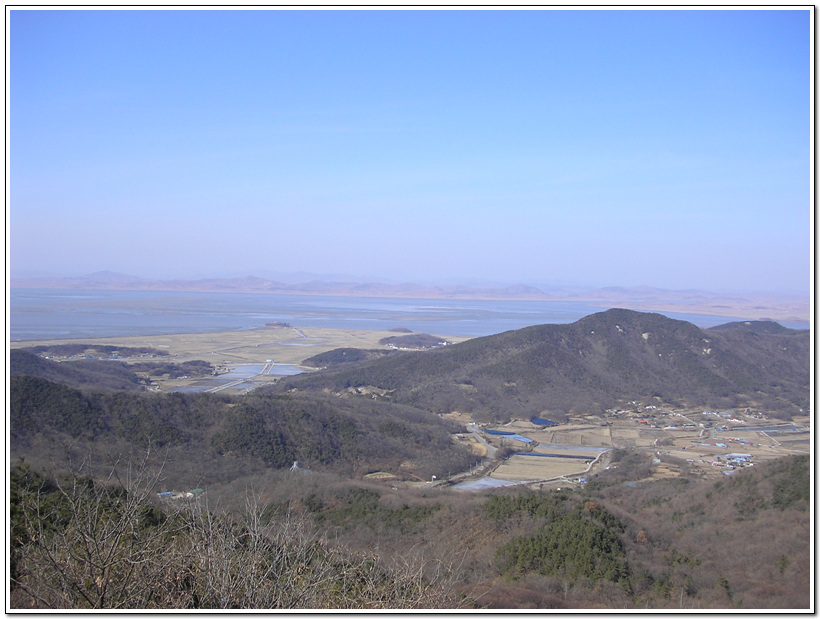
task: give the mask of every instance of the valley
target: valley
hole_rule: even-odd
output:
[[[585,483],[594,474],[607,469],[610,459],[607,452],[617,449],[645,454],[652,462],[649,474],[639,482],[683,476],[713,477],[732,474],[737,470],[789,455],[810,455],[811,433],[809,417],[798,418],[789,423],[767,420],[763,415],[743,412],[723,413],[734,422],[731,427],[712,422],[720,413],[696,410],[661,410],[651,405],[648,409],[636,406],[634,412],[617,411],[603,421],[593,418],[571,418],[568,423],[543,428],[527,420],[514,420],[502,426],[479,424],[457,413],[443,416],[466,424],[465,429],[478,436],[459,435],[463,441],[480,437],[494,452],[505,448],[510,454],[501,462],[494,462],[470,481],[457,480],[456,489],[484,489],[516,484],[533,484],[552,489]],[[494,432],[508,432],[513,435],[486,434],[482,425]],[[521,437],[533,442],[523,443]],[[436,480],[437,485],[448,480]]]
[[[112,613],[451,614],[812,614],[816,613],[815,294],[817,14],[814,5],[777,6],[345,5],[66,6],[6,5],[6,119],[5,614]]]
[[[87,607],[110,599],[94,579],[70,580],[97,561],[126,567],[149,551],[159,572],[115,585],[132,607],[377,608],[575,609],[590,608],[803,608],[809,592],[809,472],[812,437],[808,392],[808,334],[769,323],[739,323],[706,329],[656,315],[614,309],[567,325],[546,325],[477,338],[444,338],[453,344],[417,351],[395,349],[395,331],[325,329],[278,324],[232,332],[12,343],[10,355],[10,458],[12,473],[14,604],[18,607]],[[105,556],[81,560],[69,550],[118,528],[151,532],[142,545],[99,547]],[[95,534],[82,533],[84,519],[123,496],[134,497],[131,512],[105,509]],[[279,589],[306,554],[313,556],[293,598]],[[366,588],[340,591],[316,584],[353,574]],[[263,565],[279,576],[239,578],[244,565]],[[68,601],[39,583],[60,583],[80,592]],[[224,589],[212,589],[215,556],[226,569]],[[199,564],[184,584],[164,577]],[[165,597],[134,592],[151,590],[154,582]]]
[[[766,418],[765,411],[712,412],[697,408],[661,406],[629,400],[623,408],[608,409],[602,414],[568,414],[564,422],[556,426],[538,426],[526,418],[513,418],[501,425],[473,418],[472,414],[455,411],[438,413],[441,417],[460,425],[463,430],[454,441],[484,460],[474,471],[442,471],[432,485],[455,484],[456,489],[483,489],[505,485],[538,484],[554,488],[574,484],[605,468],[607,450],[635,450],[652,456],[653,466],[648,480],[691,474],[704,476],[728,474],[739,468],[786,455],[810,453],[810,418],[806,415],[788,423]],[[55,347],[56,352],[40,355],[60,363],[85,358],[116,360],[128,364],[153,360],[180,364],[206,360],[214,368],[213,374],[197,376],[138,372],[151,392],[205,392],[243,395],[262,387],[274,385],[285,376],[318,371],[306,362],[310,358],[339,349],[394,352],[395,331],[350,330],[271,324],[261,328],[227,332],[83,339],[71,341],[71,355],[58,352],[64,341],[48,340],[11,343],[12,348]],[[354,396],[385,397],[388,391],[374,387],[359,387],[352,392]],[[529,443],[484,431],[515,433]],[[446,336],[447,342],[462,342],[474,338]],[[393,483],[396,478],[391,472],[382,472],[382,479]],[[573,458],[561,457],[561,450],[574,450]],[[740,461],[729,456],[737,453],[747,456]],[[506,457],[499,459],[494,455],[504,449]],[[75,352],[77,347],[86,347],[82,355]],[[368,479],[378,479],[378,475],[370,472]],[[420,481],[405,482],[414,488]],[[120,346],[126,353],[115,352]],[[350,391],[339,396],[351,397]],[[135,355],[126,351],[143,351]]]

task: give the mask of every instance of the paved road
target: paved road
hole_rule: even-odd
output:
[[[467,428],[470,432],[474,434],[479,443],[483,445],[487,450],[487,457],[491,459],[494,458],[497,450],[496,448],[491,446],[485,439],[479,430],[475,426],[467,424]]]

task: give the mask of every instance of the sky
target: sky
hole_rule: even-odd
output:
[[[7,256],[12,277],[81,275],[105,270],[158,279],[306,272],[389,282],[547,284],[809,293],[812,261],[811,10],[452,10],[369,11],[309,10],[7,10],[8,80]]]

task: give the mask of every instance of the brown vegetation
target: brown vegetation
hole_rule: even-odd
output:
[[[634,484],[628,480],[644,477],[643,460],[620,459],[618,469],[605,472],[583,490],[541,491],[506,489],[485,494],[454,492],[434,487],[397,491],[386,482],[351,482],[327,473],[273,472],[234,480],[188,500],[158,501],[155,491],[164,485],[161,464],[151,456],[138,465],[116,464],[106,479],[92,479],[79,472],[69,476],[41,477],[23,465],[12,474],[11,607],[21,608],[523,608],[787,609],[809,607],[809,563],[808,459],[787,457],[726,478],[706,480],[682,478]],[[602,572],[584,575],[568,564],[554,572],[529,562],[549,526],[566,540],[563,530],[598,531],[592,543],[621,546]],[[509,571],[513,556],[519,557],[517,569]]]
[[[319,379],[293,380],[289,394],[259,393],[242,397],[205,394],[150,394],[94,389],[94,380],[131,382],[127,372],[112,364],[113,374],[96,366],[55,368],[33,355],[15,354],[25,371],[14,372],[9,383],[11,458],[27,455],[12,468],[10,491],[10,605],[14,608],[244,608],[533,608],[782,609],[811,607],[809,458],[783,457],[705,480],[687,460],[691,439],[672,455],[639,453],[634,448],[668,440],[661,427],[632,432],[632,419],[610,419],[607,430],[595,424],[526,431],[527,417],[510,427],[548,441],[619,443],[587,483],[558,491],[512,487],[481,493],[458,492],[430,483],[431,476],[464,470],[478,459],[468,448],[474,435],[458,437],[466,418],[451,412],[465,397],[491,417],[508,416],[513,408],[530,409],[542,394],[574,376],[538,383],[557,366],[565,374],[581,366],[558,363],[548,348],[566,344],[550,338],[560,331],[536,328],[502,338],[488,366],[486,342],[415,354],[401,353],[329,375],[339,391],[303,393],[302,386],[321,386]],[[602,317],[581,323],[600,336],[573,340],[588,365],[638,381],[664,368],[684,368],[640,351],[641,366],[607,365],[617,351],[636,352],[647,340],[625,320],[643,320],[616,312],[618,327],[601,333]],[[751,366],[727,351],[714,383],[754,384],[751,367],[774,359],[773,341],[796,346],[785,366],[802,368],[804,335],[774,332],[766,325],[753,339],[767,341]],[[685,358],[682,342],[705,333],[675,321],[673,334],[652,345]],[[770,398],[786,402],[802,384],[802,374],[771,386]],[[708,334],[729,343],[746,339],[747,324]],[[158,492],[197,488],[180,500],[161,499]],[[579,378],[589,400],[603,378]],[[499,439],[498,459],[512,451]]]
[[[419,608],[448,608],[460,604],[444,581],[452,572],[440,561],[432,571],[408,558],[384,568],[378,556],[351,552],[329,544],[313,528],[309,517],[289,509],[271,510],[250,493],[238,517],[211,511],[204,501],[194,500],[158,507],[151,491],[160,476],[141,466],[121,477],[115,468],[105,483],[77,475],[62,483],[44,480],[24,469],[15,478],[13,507],[15,511],[10,602],[11,608],[146,609]]]

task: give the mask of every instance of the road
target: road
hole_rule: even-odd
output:
[[[253,381],[256,377],[267,375],[272,371],[275,364],[270,362],[265,364],[261,371],[248,377],[243,377],[219,386],[206,390],[205,393],[215,393],[225,389],[233,388],[245,382]]]
[[[487,457],[492,460],[495,456],[497,449],[489,444],[485,439],[479,430],[473,424],[468,424],[467,428],[475,437],[477,441],[487,449]]]
[[[483,458],[477,466],[469,470],[442,478],[432,482],[425,482],[430,486],[438,486],[455,482],[462,479],[476,475],[487,475],[487,469],[493,465],[498,463],[494,461],[497,449],[489,444],[484,438],[476,427],[471,423],[466,426],[467,430],[473,434],[478,442],[487,450],[487,456]]]

